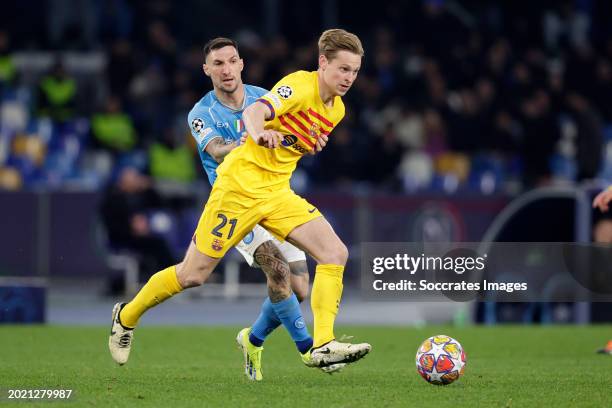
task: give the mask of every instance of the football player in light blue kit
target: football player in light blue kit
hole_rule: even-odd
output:
[[[287,242],[280,242],[258,224],[236,247],[250,265],[261,269],[266,273],[269,297],[264,301],[260,315],[252,327],[241,330],[236,339],[244,354],[246,376],[252,380],[262,380],[261,353],[266,336],[282,323],[286,327],[295,343],[306,365],[314,366],[309,354],[313,341],[303,320],[299,304],[308,294],[309,280],[305,253]],[[190,130],[197,143],[199,154],[211,185],[215,182],[217,167],[232,150],[239,147],[245,130],[241,117],[244,109],[269,91],[262,88],[242,83],[241,74],[244,64],[238,53],[237,45],[232,39],[216,38],[208,42],[204,48],[205,60],[203,68],[205,74],[211,78],[214,89],[206,94],[193,108],[188,115]],[[326,373],[340,370],[346,364],[337,364],[322,368]],[[317,152],[325,147],[326,137],[317,146]]]

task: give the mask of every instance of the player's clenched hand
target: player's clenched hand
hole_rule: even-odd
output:
[[[599,208],[603,212],[609,211],[609,204],[612,199],[612,185],[609,188],[601,192],[597,195],[593,201],[593,208]]]
[[[257,139],[259,145],[269,148],[277,148],[283,140],[283,134],[279,132],[271,130],[265,130],[259,134]]]
[[[311,151],[310,150],[310,154],[315,154],[322,151],[322,150],[326,145],[328,141],[328,136],[324,135],[320,135],[316,140],[315,145]]]

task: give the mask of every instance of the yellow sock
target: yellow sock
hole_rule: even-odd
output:
[[[334,324],[343,290],[342,278],[343,276],[344,266],[331,264],[317,264],[311,295],[311,306],[314,318],[314,347],[318,347],[334,339]]]
[[[154,274],[138,293],[120,312],[120,320],[122,325],[129,328],[134,328],[138,323],[139,318],[150,308],[155,306],[183,290],[178,281],[176,273],[176,266],[174,265]]]

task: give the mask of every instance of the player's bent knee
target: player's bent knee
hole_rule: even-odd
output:
[[[214,268],[214,264],[205,261],[195,262],[192,260],[189,262],[183,262],[177,266],[177,278],[180,285],[185,289],[200,286],[205,282]]]
[[[345,265],[348,261],[349,253],[348,249],[344,243],[340,242],[334,246],[329,248],[325,257],[322,263],[329,264],[341,265]]]
[[[205,282],[206,278],[202,274],[195,271],[184,272],[186,273],[177,274],[177,276],[180,286],[185,289],[193,287],[201,286]]]
[[[194,274],[190,274],[180,277],[179,279],[179,283],[184,289],[201,286],[205,281],[206,280],[202,275]]]

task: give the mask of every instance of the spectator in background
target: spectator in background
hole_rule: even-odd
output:
[[[370,164],[368,162],[368,178],[373,182],[381,186],[385,185],[393,187],[397,180],[396,176],[397,170],[402,158],[402,147],[399,141],[393,125],[389,124],[383,133],[380,137],[372,141],[369,151]]]
[[[0,167],[0,190],[13,191],[17,191],[21,189],[23,182],[21,175],[17,170],[11,167]]]
[[[75,117],[75,112],[77,93],[77,81],[68,74],[61,59],[57,58],[49,73],[42,78],[38,85],[38,112],[39,116],[48,117],[58,123],[64,123]]]
[[[398,138],[398,140],[405,149],[421,149],[424,144],[423,114],[408,106],[404,106],[398,114],[398,116],[392,120],[394,130]]]
[[[560,132],[557,122],[550,109],[550,98],[546,91],[539,89],[529,97],[523,100],[522,107],[522,121],[524,128],[524,137],[522,143],[522,156],[524,160],[524,182],[526,186],[542,185],[550,182],[550,171],[549,160],[555,148]]]
[[[108,149],[114,152],[124,152],[130,150],[136,145],[137,137],[133,122],[130,116],[123,112],[120,100],[116,96],[112,96],[107,99],[105,112],[93,115],[91,122],[92,133],[96,141],[100,146]]]
[[[374,61],[374,74],[376,81],[380,84],[382,91],[387,97],[391,97],[397,94],[401,94],[399,87],[398,72],[398,68],[396,65],[397,55],[395,49],[389,46],[385,46],[377,49]]]
[[[575,122],[577,130],[577,153],[576,158],[578,170],[578,180],[593,179],[601,167],[603,138],[602,124],[598,114],[593,109],[589,101],[582,96],[576,93],[570,93],[567,97],[567,104],[570,112]]]
[[[111,247],[118,250],[126,250],[134,253],[139,261],[140,271],[148,271],[160,269],[164,265],[176,262],[168,245],[164,239],[152,233],[147,212],[163,207],[162,199],[152,187],[151,180],[132,167],[126,167],[120,171],[116,182],[108,188],[104,195],[101,206],[101,213]],[[139,276],[141,280],[148,278],[148,276]]]
[[[430,187],[433,180],[434,172],[434,161],[443,154],[447,150],[446,143],[446,132],[445,125],[439,113],[435,110],[431,109],[427,109],[422,115],[422,122],[415,126],[415,117],[416,111],[412,111],[411,117],[413,136],[420,133],[420,143],[411,145],[410,148],[405,150],[399,168],[399,175],[406,191],[411,192],[415,190]]]
[[[575,47],[585,46],[588,42],[588,35],[590,28],[590,17],[588,13],[576,7],[575,3],[589,3],[587,2],[577,2],[569,0],[560,1],[556,7],[545,12],[544,17],[543,31],[545,43],[548,49],[557,51],[563,42],[568,43]]]
[[[423,119],[424,145],[424,149],[428,154],[434,158],[447,151],[447,135],[446,126],[440,114],[435,110],[429,109],[424,112]]]
[[[149,24],[147,30],[147,40],[145,44],[146,49],[152,61],[160,64],[165,75],[171,77],[176,67],[176,60],[177,54],[176,41],[166,23],[157,19]]]
[[[495,41],[482,58],[483,62],[485,65],[485,71],[495,82],[500,83],[504,80],[504,77],[509,70],[511,55],[511,46],[507,38],[500,38]]]
[[[426,52],[441,60],[448,60],[451,56],[449,50],[454,48],[456,44],[466,43],[466,30],[458,19],[450,13],[445,0],[422,0],[422,10],[420,16],[415,23],[412,29],[412,36],[418,38],[419,42],[424,45]]]
[[[135,5],[131,0],[108,0],[99,3],[98,13],[99,33],[102,40],[110,40],[118,38],[128,38],[133,30],[134,22],[134,14],[138,17],[140,10],[136,7],[130,7]]]
[[[98,27],[97,5],[95,0],[48,0],[49,6],[44,14],[47,18],[47,24],[49,37],[52,45],[58,49],[89,49],[95,44]]]
[[[185,142],[184,134],[180,134],[171,127],[166,127],[163,132],[161,140],[152,144],[149,149],[149,156],[150,174],[157,180],[161,180],[174,181],[184,183],[189,183],[195,180],[196,175],[193,158],[194,153]]]
[[[501,153],[508,155],[514,155],[518,153],[521,144],[522,136],[522,128],[516,119],[506,110],[500,110],[493,115],[492,120],[492,128],[488,145],[492,150]]]
[[[166,77],[159,63],[150,63],[140,71],[131,81],[128,93],[129,102],[132,109],[132,116],[138,129],[142,135],[147,135],[152,134],[162,125],[160,124],[168,119],[168,106],[171,105],[171,99],[168,94],[170,89],[169,81],[170,77]]]
[[[595,80],[593,83],[593,102],[601,111],[604,120],[608,122],[612,122],[612,63],[607,59],[602,58],[597,62],[596,69]]]
[[[486,134],[484,127],[484,119],[481,110],[480,102],[475,92],[470,88],[464,88],[459,92],[451,94],[449,98],[450,111],[448,116],[449,124],[449,145],[453,150],[468,153],[474,153],[483,146],[484,138]]]
[[[108,64],[106,70],[111,93],[118,96],[124,101],[130,84],[138,69],[136,52],[131,42],[125,39],[121,39],[111,43]]]
[[[346,126],[341,125],[334,130],[334,135],[325,149],[325,153],[316,157],[319,164],[315,170],[317,177],[321,184],[326,185],[335,185],[340,186],[346,184],[350,184],[350,182],[359,176],[358,158],[352,147],[353,141],[353,136]],[[323,172],[319,169],[325,169]]]
[[[11,87],[16,77],[16,69],[10,51],[10,37],[6,31],[0,31],[0,97],[4,89]]]

